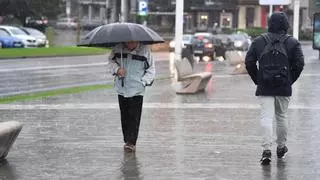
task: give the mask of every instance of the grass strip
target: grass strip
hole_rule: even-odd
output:
[[[71,94],[75,94],[90,91],[106,89],[110,89],[113,88],[113,85],[91,85],[87,86],[82,86],[78,87],[66,88],[54,90],[46,91],[31,93],[15,95],[10,96],[0,97],[0,104],[12,103],[12,102],[29,100],[42,99],[49,97],[62,95]],[[157,76],[156,80],[161,80],[170,79],[170,76],[167,75]]]
[[[110,89],[114,86],[110,85],[92,85],[88,86],[84,86],[78,87],[66,88],[54,90],[39,92],[24,94],[15,95],[11,96],[1,97],[0,100],[0,104],[10,103],[18,101],[31,100],[37,99],[41,99],[54,96],[70,94],[82,93],[83,92],[98,90],[106,89]]]
[[[72,56],[93,55],[97,55],[106,54],[109,50],[103,48],[83,47],[79,47],[69,46],[67,47],[61,47],[41,48],[16,48],[4,49],[0,49],[0,57],[1,59],[12,58],[24,58],[41,57],[45,57],[66,56]]]

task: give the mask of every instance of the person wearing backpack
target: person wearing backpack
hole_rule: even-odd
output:
[[[149,47],[139,42],[131,41],[133,42],[128,42],[119,44],[113,47],[112,51],[109,56],[108,66],[108,72],[115,76],[115,88],[118,94],[119,108],[120,106],[121,123],[124,143],[124,150],[128,152],[134,152],[138,136],[140,123],[142,110],[143,100],[143,95],[144,95],[146,86],[151,86],[154,80],[155,76],[155,64]]]
[[[259,99],[261,107],[260,118],[262,137],[262,145],[263,149],[261,161],[262,165],[270,164],[271,160],[271,150],[273,130],[272,122],[275,116],[276,121],[277,147],[277,158],[284,158],[288,150],[286,145],[287,135],[287,114],[290,98],[292,94],[292,86],[299,77],[304,67],[304,58],[299,41],[287,34],[287,30],[289,29],[289,23],[286,14],[279,12],[274,12],[268,20],[268,32],[257,37],[253,42],[246,56],[245,61],[246,68],[252,80],[257,86],[256,91],[256,95]]]

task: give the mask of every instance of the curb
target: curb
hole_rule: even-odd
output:
[[[314,43],[311,41],[300,41],[300,44],[303,45],[312,45]]]
[[[36,58],[49,58],[64,57],[74,57],[89,56],[97,56],[104,55],[107,53],[102,53],[100,54],[90,54],[84,55],[86,54],[82,55],[64,55],[48,56],[30,56],[26,57],[28,56],[16,57],[12,57],[4,58],[0,57],[0,60],[5,60],[20,59]]]

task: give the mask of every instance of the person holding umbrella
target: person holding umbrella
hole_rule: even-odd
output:
[[[108,64],[109,70],[115,77],[115,88],[118,94],[118,98],[121,115],[121,121],[124,143],[125,141],[124,149],[127,151],[135,151],[135,148],[138,137],[141,116],[143,100],[143,96],[145,91],[145,87],[151,85],[155,77],[155,64],[151,54],[150,48],[147,46],[135,41],[132,41],[124,43],[115,46],[109,56],[109,62]]]
[[[124,150],[131,152],[135,151],[135,147],[137,142],[141,116],[143,101],[143,96],[145,92],[145,87],[151,85],[155,77],[155,64],[151,54],[151,49],[146,45],[159,43],[163,43],[165,41],[158,34],[151,29],[143,25],[132,23],[113,23],[98,27],[87,34],[80,42],[77,46],[102,47],[113,47],[112,51],[109,56],[108,63],[108,69],[111,74],[115,76],[115,88],[118,94],[118,98],[120,110],[121,121],[124,143]]]

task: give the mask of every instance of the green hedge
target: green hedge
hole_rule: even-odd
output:
[[[233,32],[239,32],[237,31],[245,32],[250,36],[253,38],[257,37],[258,36],[263,33],[267,32],[267,30],[266,28],[254,27],[253,28],[241,29],[233,29]],[[313,39],[313,30],[311,29],[304,29],[299,32],[299,40],[307,40],[309,41]],[[288,34],[292,35],[292,29],[289,29]]]
[[[254,38],[268,31],[267,30],[266,28],[254,27],[253,28],[241,29],[236,29],[233,31],[237,32],[239,31],[247,33],[247,34],[253,38]]]
[[[54,41],[55,35],[54,28],[52,27],[47,27],[45,31],[45,34],[49,42],[49,47],[53,47],[54,45]]]
[[[313,30],[311,29],[304,29],[306,30],[301,30],[299,34],[299,40],[301,40],[312,41],[313,39]]]

